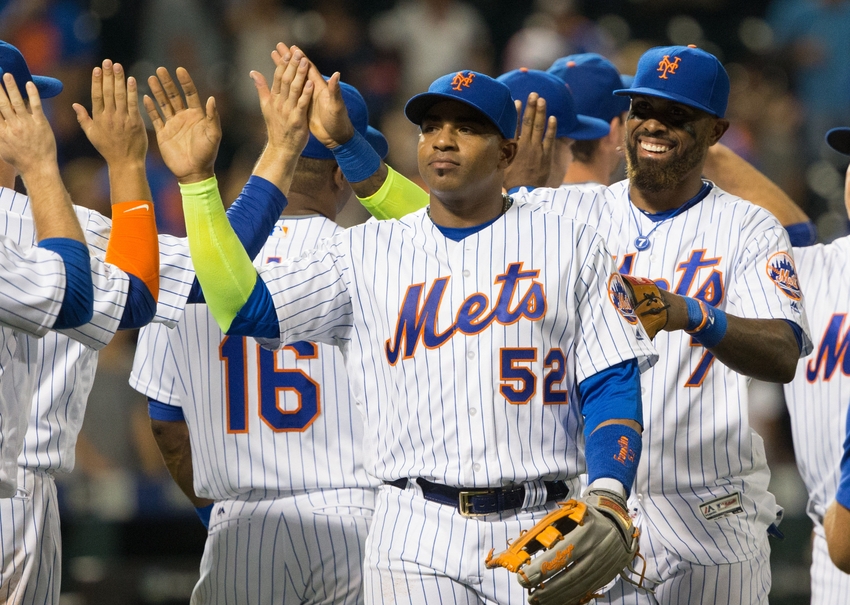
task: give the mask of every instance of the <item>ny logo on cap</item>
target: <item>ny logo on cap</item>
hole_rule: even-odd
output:
[[[463,87],[468,87],[470,86],[475,75],[474,73],[470,72],[464,77],[463,72],[458,72],[454,77],[451,83],[454,90],[461,91]]]
[[[669,55],[664,55],[663,59],[659,62],[657,70],[663,73],[658,77],[661,79],[668,79],[667,76],[668,73],[675,74],[677,69],[679,65],[680,57],[676,57],[672,63],[669,59]]]

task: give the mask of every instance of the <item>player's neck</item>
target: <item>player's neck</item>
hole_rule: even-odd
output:
[[[335,200],[329,199],[323,199],[291,191],[287,197],[288,203],[281,216],[294,216],[321,215],[335,222],[337,213],[337,209]]]
[[[638,209],[653,213],[663,212],[678,208],[690,200],[698,194],[702,186],[701,170],[697,170],[681,181],[674,187],[658,191],[645,191],[630,183],[629,192],[631,201]]]
[[[610,175],[606,165],[605,167],[602,162],[583,163],[585,162],[572,161],[569,166],[563,182],[565,184],[598,183],[607,186],[611,184]]]
[[[429,215],[434,223],[443,227],[456,228],[474,227],[491,221],[503,214],[505,210],[505,201],[499,189],[482,196],[459,198],[444,196],[440,200],[432,190],[430,197]]]

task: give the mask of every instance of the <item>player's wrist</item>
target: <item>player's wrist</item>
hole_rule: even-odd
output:
[[[724,312],[698,300],[688,297],[684,297],[688,312],[688,322],[686,330],[695,340],[707,348],[711,348],[717,345],[724,338],[727,328],[727,319]]]

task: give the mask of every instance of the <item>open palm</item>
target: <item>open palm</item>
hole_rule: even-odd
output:
[[[145,107],[153,125],[161,155],[165,163],[180,182],[194,182],[208,178],[213,175],[213,168],[221,137],[220,119],[212,97],[202,106],[195,85],[185,68],[177,68],[176,75],[185,96],[185,103],[176,85],[165,68],[159,67],[156,76],[151,76],[148,81],[157,104],[147,95],[144,99]]]

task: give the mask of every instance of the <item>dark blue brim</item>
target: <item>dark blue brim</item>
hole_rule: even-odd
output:
[[[840,153],[846,155],[850,155],[850,128],[844,127],[837,127],[827,132],[825,139],[827,143],[831,148]]]
[[[589,140],[598,139],[608,135],[610,131],[610,125],[603,120],[585,115],[577,115],[578,122],[575,128],[569,132],[561,136],[566,136],[576,140]]]
[[[41,99],[54,97],[61,93],[63,89],[63,85],[61,81],[55,78],[44,76],[33,76],[32,78]],[[25,94],[25,91],[20,91],[24,94]]]
[[[724,117],[715,113],[714,110],[704,105],[700,104],[685,96],[667,92],[652,88],[644,88],[640,87],[636,88],[621,89],[613,91],[613,94],[620,96],[631,96],[640,95],[666,99],[701,110],[713,116],[721,118]]]

